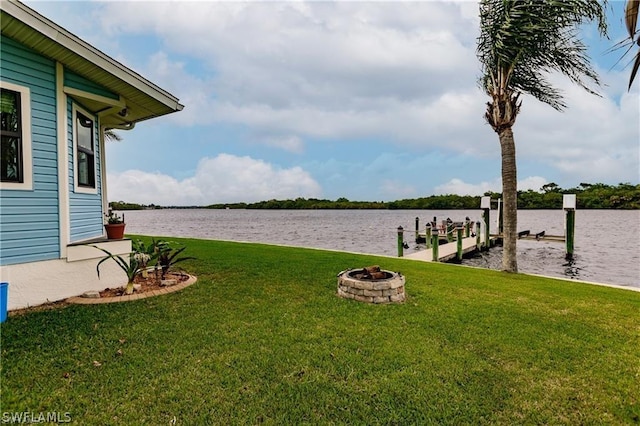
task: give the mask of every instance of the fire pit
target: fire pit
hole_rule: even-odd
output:
[[[341,272],[338,276],[338,296],[363,302],[380,304],[387,303],[396,303],[405,301],[405,279],[401,274],[385,270],[381,270],[379,266],[371,266],[360,269],[352,269]]]

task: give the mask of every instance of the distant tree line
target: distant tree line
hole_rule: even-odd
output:
[[[232,209],[306,209],[310,210],[333,209],[388,209],[388,203],[385,202],[351,201],[345,198],[340,198],[334,201],[326,199],[320,199],[312,198],[308,199],[302,198],[295,198],[297,199],[275,200],[275,199],[253,203],[214,204],[206,207],[213,209],[229,208]]]
[[[132,210],[170,208],[244,209],[284,209],[288,210],[303,209],[311,210],[316,209],[410,209],[431,210],[454,209],[480,209],[480,196],[464,196],[449,194],[386,202],[382,201],[351,201],[345,198],[339,198],[334,201],[326,199],[306,198],[261,201],[254,203],[231,203],[184,207],[149,205],[127,203],[122,201],[110,203],[112,210]],[[579,187],[564,189],[553,183],[543,185],[540,191],[518,191],[518,209],[562,209],[563,194],[577,194],[577,209],[640,209],[640,185],[634,185],[627,183],[622,183],[615,185],[580,183]],[[493,192],[487,192],[483,195],[496,199],[501,198],[501,193]]]
[[[160,209],[164,207],[153,204],[147,205],[134,203],[130,203],[122,201],[118,201],[116,202],[109,202],[109,206],[111,209],[120,211],[127,210],[135,210],[156,209]]]
[[[615,185],[580,183],[578,187],[566,189],[563,189],[554,183],[543,185],[540,192],[536,192],[531,190],[518,192],[518,209],[553,209],[562,207],[562,199],[563,194],[576,194],[578,209],[640,209],[640,185],[632,185],[628,183],[622,183]]]
[[[626,183],[614,185],[581,183],[578,187],[566,189],[560,187],[554,183],[545,184],[538,192],[532,190],[524,191],[518,191],[518,209],[562,209],[563,194],[577,194],[577,209],[640,209],[640,185],[633,185]],[[252,203],[215,204],[206,208],[219,209],[225,208],[234,209],[238,208],[243,209],[414,209],[429,210],[452,209],[480,209],[480,196],[464,196],[449,194],[385,202],[351,201],[345,198],[340,198],[335,201],[320,199],[313,199],[297,198],[293,200],[271,200]],[[496,199],[501,198],[501,193],[493,192],[487,192],[483,195]]]

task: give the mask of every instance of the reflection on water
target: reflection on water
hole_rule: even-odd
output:
[[[415,218],[419,216],[421,227],[435,216],[440,220],[448,217],[458,222],[468,216],[474,221],[480,220],[480,210],[448,210],[444,211],[422,210],[218,210],[194,209],[126,211],[127,233],[136,234],[258,242],[340,250],[393,256],[397,256],[397,227],[402,226],[405,231],[405,241],[411,251],[425,247],[414,243]],[[576,212],[575,254],[572,261],[565,260],[565,243],[529,240],[518,240],[518,267],[521,272],[621,285],[640,287],[640,211],[580,210]],[[525,210],[518,213],[518,230],[529,230],[534,234],[544,230],[547,235],[564,235],[564,212],[560,210]],[[472,258],[463,260],[463,264],[501,270],[502,248],[496,247],[487,252],[479,253]],[[492,216],[492,227],[496,219]]]
[[[568,277],[573,278],[580,279],[580,271],[581,267],[576,266],[577,257],[573,259],[566,262],[568,263],[563,264],[564,270],[564,275]]]

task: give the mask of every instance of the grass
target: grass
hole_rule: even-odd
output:
[[[73,306],[10,317],[1,329],[1,412],[67,412],[77,424],[266,424],[627,424],[640,423],[640,293],[558,280],[390,258],[254,244],[174,239],[188,245],[187,254],[199,258],[181,265],[198,276],[198,283],[180,292],[134,302],[107,305]],[[336,273],[344,269],[375,264],[406,275],[407,302],[400,305],[370,305],[336,297]]]

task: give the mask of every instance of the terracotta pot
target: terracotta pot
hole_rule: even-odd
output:
[[[124,235],[125,226],[124,222],[119,224],[106,224],[104,225],[107,236],[107,238],[111,240],[114,239],[123,239]]]

